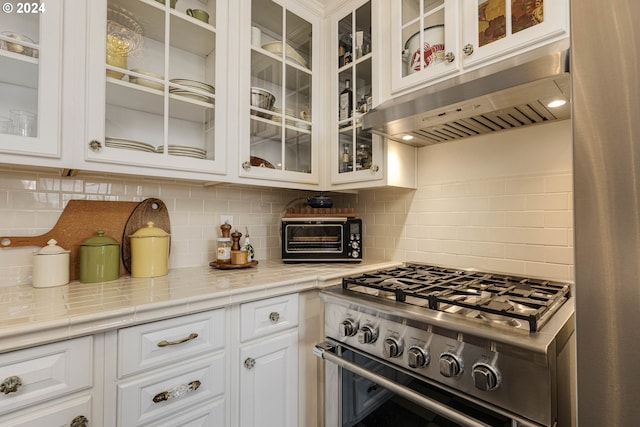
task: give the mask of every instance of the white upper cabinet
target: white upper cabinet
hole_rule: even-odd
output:
[[[464,0],[463,5],[463,37],[462,46],[464,67],[483,63],[510,54],[520,53],[540,44],[560,39],[568,36],[569,5],[567,0]]]
[[[228,18],[226,1],[217,0],[202,1],[196,0],[164,1],[158,0],[91,0],[88,5],[88,64],[87,125],[83,151],[86,168],[139,174],[211,179],[211,174],[226,173],[226,134],[225,103],[228,96],[226,85],[227,60],[225,55]]]
[[[315,123],[320,120],[318,104],[320,100],[315,94],[319,80],[321,67],[316,65],[320,54],[320,47],[317,35],[319,30],[319,17],[294,2],[281,2],[269,0],[243,0],[240,4],[240,31],[239,50],[240,54],[239,79],[238,118],[238,174],[240,178],[252,178],[260,180],[286,181],[295,187],[299,184],[317,184],[319,180]]]
[[[460,26],[460,11],[459,0],[399,0],[393,4],[391,12],[391,50],[390,54],[391,80],[391,89],[393,93],[404,90],[425,82],[432,81],[458,72],[460,68],[459,42]]]
[[[53,164],[61,158],[61,139],[60,134],[62,82],[61,78],[62,40],[62,2],[53,2],[28,3],[8,2],[4,4],[3,11],[0,15],[0,162],[46,165]]]

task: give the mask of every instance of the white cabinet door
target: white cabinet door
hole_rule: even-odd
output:
[[[172,9],[169,2],[134,0],[97,0],[88,2],[88,64],[87,123],[83,148],[82,168],[157,176],[210,179],[213,174],[224,174],[226,170],[226,124],[224,103],[227,98],[226,72],[227,2],[202,2],[195,0],[181,0]],[[198,20],[187,14],[186,9],[203,9]]]
[[[240,394],[240,427],[295,427],[298,423],[298,336],[297,329],[280,335],[241,347],[240,352]]]
[[[242,178],[265,180],[285,181],[290,184],[319,184],[318,148],[316,141],[316,125],[322,117],[321,108],[323,95],[316,95],[322,68],[319,60],[321,52],[320,37],[320,18],[293,2],[266,0],[241,0],[240,5],[240,57],[238,97],[239,115],[237,119],[239,127],[238,175]]]
[[[61,119],[61,67],[63,7],[61,2],[6,2],[0,15],[0,66],[0,161],[28,164],[45,164],[42,159],[35,158],[59,159],[61,155],[60,123]]]
[[[505,55],[521,53],[542,43],[568,37],[569,0],[464,0],[463,5],[463,62],[466,67],[505,57]]]
[[[391,92],[395,93],[451,75],[459,71],[461,63],[458,53],[460,36],[460,8],[458,0],[399,0],[393,3],[391,13],[391,53],[390,57],[391,77]]]

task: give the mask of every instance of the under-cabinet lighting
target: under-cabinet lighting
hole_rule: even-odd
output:
[[[548,103],[547,106],[550,108],[556,108],[566,104],[566,100],[558,99],[559,100],[554,100]]]
[[[401,137],[403,138],[402,139],[406,141],[409,141],[413,139],[414,137],[411,135],[405,135]]]

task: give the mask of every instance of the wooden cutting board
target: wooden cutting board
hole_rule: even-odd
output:
[[[55,239],[61,247],[70,251],[70,280],[77,280],[79,276],[79,247],[86,239],[96,235],[97,231],[103,230],[106,236],[110,237],[122,243],[122,232],[130,215],[139,204],[137,202],[80,200],[70,200],[53,228],[47,233],[37,236],[6,236],[0,237],[0,244],[3,247],[33,246],[44,247],[50,239]],[[121,275],[126,274],[126,270],[121,262]]]
[[[154,226],[163,230],[167,233],[171,235],[170,222],[168,211],[162,200],[154,198],[149,198],[140,203],[131,213],[124,227],[122,234],[122,244],[121,248],[122,252],[122,262],[124,267],[127,272],[131,273],[131,249],[129,236],[133,234],[139,229],[147,226],[147,222],[153,222]]]

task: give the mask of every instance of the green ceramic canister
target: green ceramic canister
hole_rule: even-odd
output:
[[[79,247],[80,267],[80,282],[85,283],[105,282],[118,279],[120,270],[120,246],[119,242],[112,238],[104,235],[104,231],[100,230],[96,235],[85,240]]]

